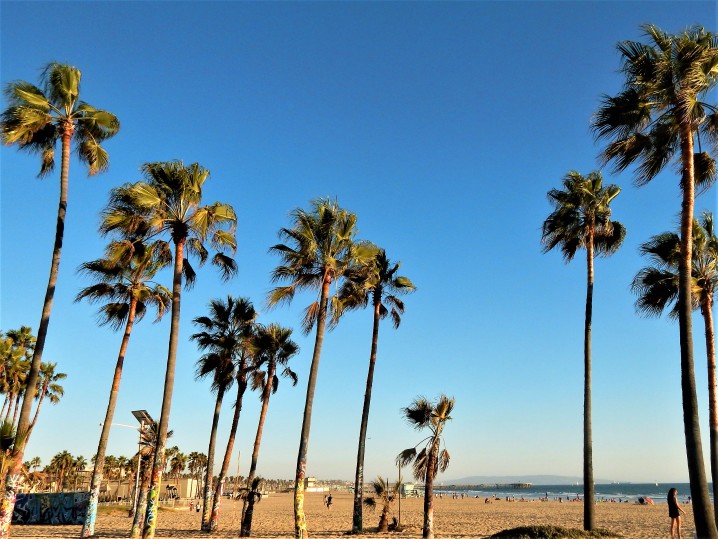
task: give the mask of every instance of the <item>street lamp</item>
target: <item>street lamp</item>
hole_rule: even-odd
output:
[[[135,418],[139,421],[140,425],[139,430],[138,457],[135,484],[135,491],[133,497],[132,515],[137,511],[137,506],[139,494],[139,485],[141,461],[142,437],[142,433],[145,426],[154,424],[154,422],[149,414],[146,410],[136,410],[131,412]]]

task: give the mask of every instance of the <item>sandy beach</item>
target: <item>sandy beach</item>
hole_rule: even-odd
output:
[[[444,498],[435,500],[435,530],[438,537],[459,539],[482,538],[504,529],[533,524],[545,524],[582,528],[583,503],[547,501],[515,502],[498,501],[488,504],[482,499],[469,498],[459,499]],[[596,506],[597,525],[627,538],[652,539],[668,536],[669,520],[665,504],[649,506],[603,502]],[[322,494],[308,494],[305,503],[309,531],[311,537],[332,538],[345,536],[351,525],[352,498],[350,494],[335,493],[333,497],[334,503],[330,511],[324,507]],[[293,538],[293,523],[292,494],[271,494],[262,500],[255,510],[252,536],[259,538]],[[156,536],[162,538],[177,538],[208,537],[199,528],[200,514],[184,508],[160,512]],[[410,498],[401,500],[401,521],[404,531],[400,533],[389,533],[393,537],[421,538],[423,498]],[[12,537],[53,538],[74,538],[79,536],[80,527],[76,526],[12,526]],[[95,535],[104,538],[124,538],[128,536],[130,520],[125,516],[99,515]],[[233,538],[238,536],[241,502],[223,501],[220,529],[213,537]],[[365,533],[360,538],[374,537],[379,514],[364,509]],[[686,506],[687,515],[683,519],[683,537],[693,537],[692,507]]]

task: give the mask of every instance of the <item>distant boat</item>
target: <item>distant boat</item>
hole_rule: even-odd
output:
[[[655,486],[659,486],[659,484],[656,480],[655,485]]]

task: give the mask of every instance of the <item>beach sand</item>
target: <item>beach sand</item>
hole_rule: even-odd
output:
[[[488,504],[482,499],[468,498],[455,500],[445,497],[435,500],[435,533],[437,537],[458,539],[483,538],[501,530],[526,525],[554,525],[566,527],[582,528],[583,504],[579,502],[514,502],[498,501]],[[650,539],[669,537],[669,522],[666,505],[643,506],[635,504],[602,502],[596,505],[596,526],[615,532],[625,538]],[[304,503],[310,537],[325,538],[342,538],[351,527],[352,497],[347,493],[333,493],[333,506],[328,510],[323,504],[323,494],[309,492]],[[293,498],[291,493],[267,495],[255,508],[252,537],[280,539],[293,537]],[[161,538],[205,538],[209,535],[199,530],[200,514],[185,507],[160,512],[156,537]],[[420,539],[423,514],[423,498],[401,499],[401,521],[404,532],[387,534],[396,538]],[[79,538],[80,526],[12,526],[12,537],[53,538]],[[99,515],[96,527],[96,537],[116,539],[127,537],[131,523],[128,517],[117,515]],[[211,536],[224,539],[238,537],[241,503],[223,500],[219,531]],[[379,514],[364,508],[365,533],[354,537],[363,538],[374,537]],[[683,537],[687,539],[694,537],[691,506],[684,506],[687,515],[683,517]]]

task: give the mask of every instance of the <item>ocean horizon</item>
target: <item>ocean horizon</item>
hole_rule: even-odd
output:
[[[578,498],[583,499],[583,484],[532,485],[525,488],[511,488],[499,483],[498,487],[470,485],[435,486],[434,491],[443,497],[456,495],[483,498],[496,498],[504,500],[508,497],[517,500],[533,501],[543,499],[568,501]],[[681,503],[687,503],[690,495],[690,483],[601,483],[595,485],[595,501],[600,502],[619,502],[638,503],[640,498],[650,498],[656,503],[666,503],[667,494],[669,489],[674,488],[678,489],[678,498]],[[712,484],[708,485],[712,493]]]

